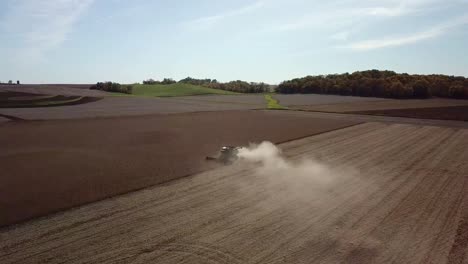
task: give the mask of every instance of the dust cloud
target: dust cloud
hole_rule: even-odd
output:
[[[293,199],[309,203],[322,203],[332,197],[341,196],[341,193],[351,185],[359,184],[361,181],[357,171],[349,167],[338,166],[315,159],[313,153],[306,155],[307,157],[299,159],[295,158],[288,158],[284,156],[280,148],[267,140],[259,144],[251,144],[250,146],[240,148],[238,152],[239,162],[254,165],[254,176],[262,181],[261,189],[263,193],[267,193],[276,199]]]
[[[335,171],[325,164],[312,159],[304,159],[297,161],[289,161],[282,155],[282,151],[272,143],[267,141],[265,141],[257,145],[252,143],[249,147],[240,148],[238,154],[239,158],[243,161],[260,164],[258,171],[259,173],[268,175],[271,177],[288,179],[296,181],[297,180],[304,182],[314,183],[320,186],[326,186],[331,184],[344,173]]]

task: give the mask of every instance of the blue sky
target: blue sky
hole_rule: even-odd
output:
[[[286,79],[308,75],[350,72],[369,69],[385,69],[411,73],[437,73],[468,76],[468,0],[365,0],[361,1],[339,0],[318,1],[310,0],[197,0],[145,0],[1,0],[0,5],[0,81],[20,80],[24,83],[91,83],[108,80],[124,83],[140,82],[144,79],[169,77],[179,79],[189,76],[199,78],[215,78],[222,81],[237,79],[278,83]]]

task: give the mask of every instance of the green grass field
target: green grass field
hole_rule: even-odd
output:
[[[214,94],[229,95],[239,94],[238,93],[221,90],[217,89],[213,89],[194,85],[179,83],[168,85],[158,85],[160,84],[152,85],[145,85],[141,84],[133,85],[133,91],[132,95],[139,96],[144,96],[167,97],[181,96],[202,95]]]
[[[265,99],[267,103],[267,108],[270,109],[287,109],[287,108],[279,104],[278,100],[274,99],[271,94],[266,94],[265,97]]]

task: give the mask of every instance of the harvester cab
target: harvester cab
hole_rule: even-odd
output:
[[[217,161],[224,164],[230,164],[237,160],[238,158],[238,152],[240,148],[241,147],[229,146],[223,146],[219,151],[218,155],[214,156],[209,156],[205,158],[208,160],[212,160]]]

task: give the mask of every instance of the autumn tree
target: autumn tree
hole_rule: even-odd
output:
[[[424,79],[418,79],[412,86],[414,91],[413,92],[414,97],[421,98],[426,98],[430,97],[431,94],[430,93],[429,83]]]
[[[468,89],[468,78],[457,76],[435,75],[412,75],[405,73],[396,73],[392,71],[369,70],[350,73],[310,76],[285,81],[279,84],[276,90],[279,93],[315,93],[378,97],[401,98],[428,98],[432,96],[461,98],[462,97],[466,98],[466,89]]]

